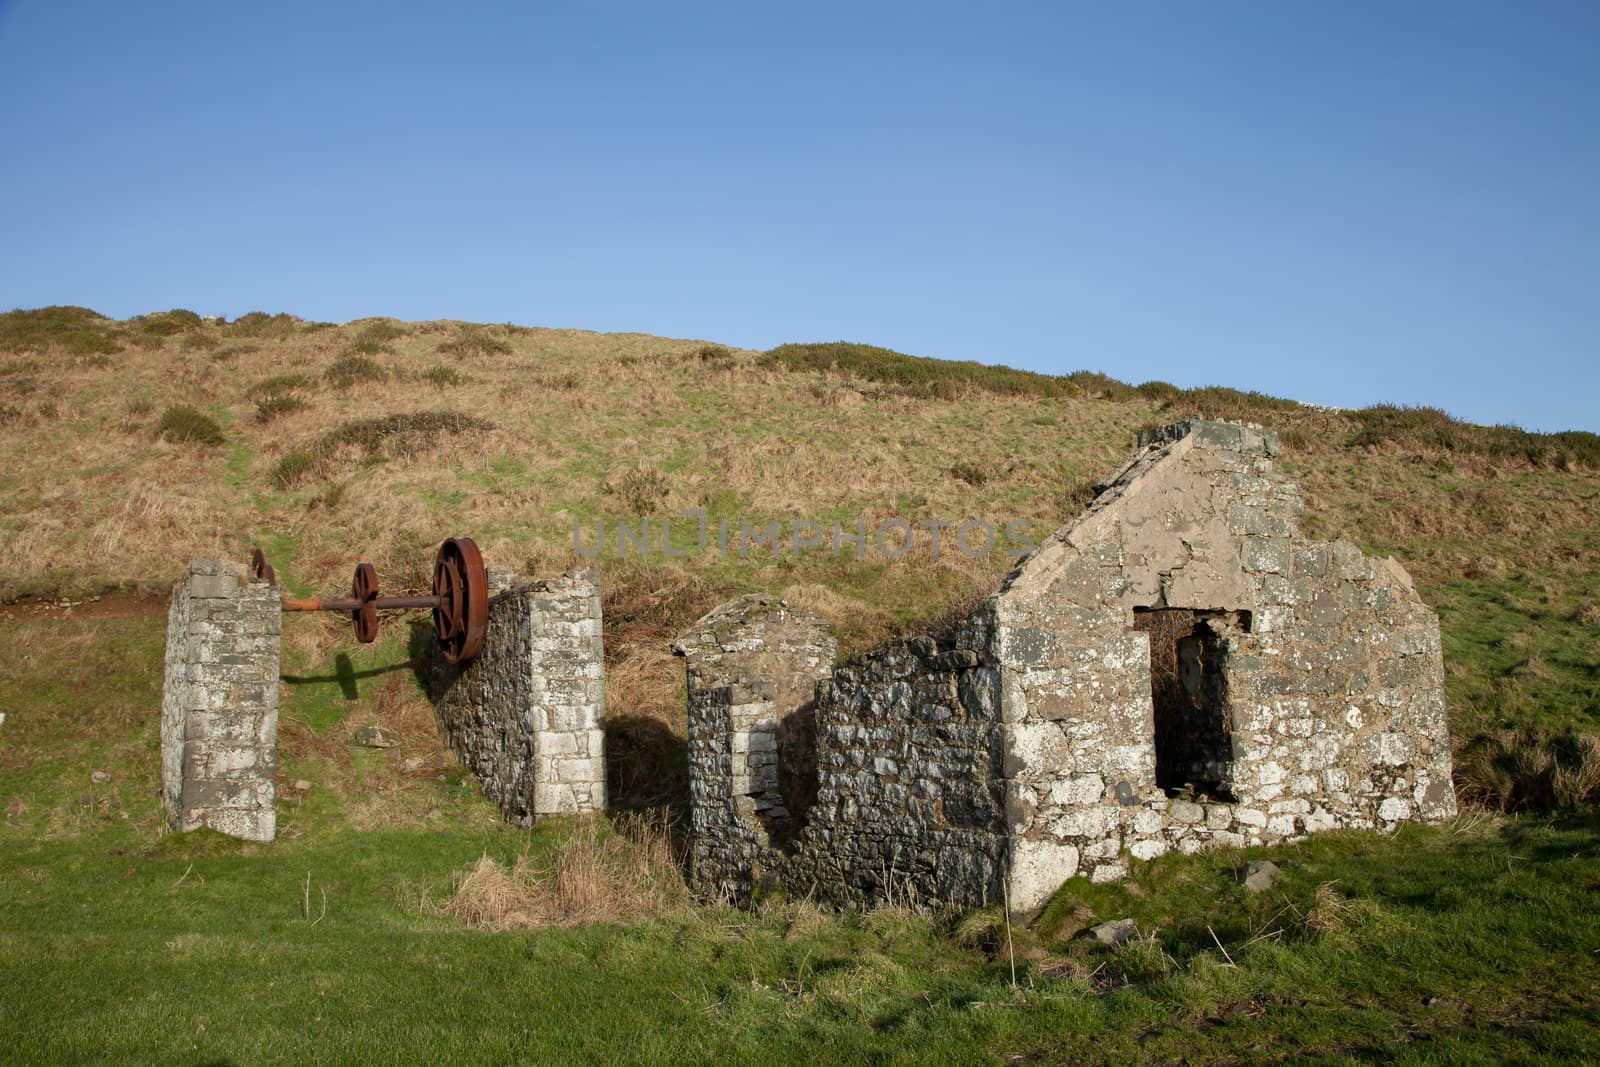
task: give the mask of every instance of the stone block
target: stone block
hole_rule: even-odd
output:
[[[1412,814],[1412,806],[1409,801],[1399,798],[1391,797],[1382,801],[1378,808],[1378,818],[1387,822],[1397,822],[1409,819]]]
[[[192,574],[189,580],[188,595],[198,600],[233,598],[239,595],[243,586],[239,576],[231,574],[218,574],[212,575]]]
[[[1081,854],[1075,846],[1050,840],[1022,838],[1011,842],[1011,859],[1008,878],[1010,908],[1013,915],[1030,916],[1044,906],[1060,886],[1077,873]]]
[[[1166,853],[1170,846],[1165,840],[1158,838],[1144,838],[1134,842],[1129,847],[1130,854],[1141,861],[1148,861]]]
[[[1175,800],[1169,807],[1169,816],[1174,822],[1182,824],[1195,824],[1203,822],[1206,813],[1201,805],[1189,801]]]
[[[534,785],[533,813],[540,815],[574,814],[581,810],[576,794],[570,784],[553,782],[539,782]]]
[[[1103,797],[1105,790],[1105,779],[1097,774],[1067,776],[1049,784],[1049,797],[1052,804],[1069,806],[1098,803]]]
[[[1047,780],[1072,767],[1072,752],[1060,728],[1049,722],[1019,723],[1005,730],[1004,774],[1011,778]]]
[[[1090,878],[1092,884],[1107,884],[1122,881],[1128,876],[1129,868],[1125,861],[1099,863],[1093,868]]]

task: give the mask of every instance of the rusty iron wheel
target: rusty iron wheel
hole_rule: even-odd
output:
[[[370,563],[361,563],[356,567],[352,587],[352,596],[359,604],[351,613],[356,637],[359,643],[372,643],[377,637],[379,629],[376,601],[378,596],[378,584],[375,569]]]
[[[444,541],[435,561],[433,588],[438,604],[433,613],[435,633],[445,660],[452,664],[461,664],[474,658],[481,650],[487,629],[488,613],[487,577],[482,557],[475,543],[470,538],[455,538]]]

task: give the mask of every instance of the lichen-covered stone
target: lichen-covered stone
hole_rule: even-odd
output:
[[[194,560],[174,590],[168,623],[161,722],[162,805],[170,826],[180,831],[205,827],[246,840],[269,842],[275,838],[276,748],[281,601],[275,588],[249,581],[244,565],[222,560]]]

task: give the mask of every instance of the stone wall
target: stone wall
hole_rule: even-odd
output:
[[[785,808],[777,788],[776,711],[772,686],[759,683],[738,684],[697,688],[690,693],[688,742],[691,783],[691,826],[690,871],[692,882],[707,896],[732,900],[744,899],[764,877],[780,875],[783,855],[773,847],[769,830],[775,808]]]
[[[194,560],[174,590],[168,624],[161,723],[162,803],[170,826],[181,831],[204,827],[247,840],[269,842],[275,838],[275,782],[281,604],[277,590],[263,583],[249,583],[244,565],[218,560]]]
[[[463,669],[450,666],[435,652],[431,689],[444,738],[509,821],[526,825],[539,816],[599,811],[607,807],[604,750],[604,676],[600,594],[591,572],[521,583],[511,571],[489,568],[491,602],[488,628],[481,654]]]
[[[891,902],[936,901],[977,905],[1001,899],[1005,850],[996,671],[981,667],[977,651],[920,638],[879,649],[830,671],[835,644],[818,617],[789,611],[780,601],[751,596],[719,607],[674,647],[687,658],[693,882],[704,894],[742,900],[758,885],[778,886],[837,905],[868,906]],[[792,702],[808,679],[815,697],[802,705],[814,718],[815,799],[802,826],[788,818],[786,796],[778,789],[778,725],[785,709],[778,692]],[[762,673],[787,679],[783,687]]]
[[[780,599],[755,594],[730,601],[704,616],[673,645],[673,653],[685,657],[687,689],[691,703],[700,691],[758,680],[770,689],[776,716],[776,735],[779,757],[779,791],[784,799],[784,817],[768,820],[782,833],[792,832],[803,825],[816,794],[814,706],[816,682],[830,674],[838,647],[822,617],[793,609]]]
[[[810,820],[785,868],[785,882],[793,893],[808,893],[835,905],[872,906],[889,903],[982,905],[1002,900],[1005,849],[997,671],[980,660],[973,630],[949,647],[925,637],[895,643],[842,664],[817,690],[818,796]]]
[[[1332,828],[1390,829],[1407,820],[1438,821],[1455,814],[1438,623],[1397,562],[1369,560],[1346,541],[1316,542],[1298,536],[1298,489],[1274,470],[1277,438],[1257,428],[1196,420],[1155,431],[1103,485],[1085,514],[1041,544],[943,647],[925,638],[895,643],[853,660],[815,685],[817,796],[797,839],[777,843],[736,781],[735,746],[761,734],[777,671],[789,672],[790,687],[826,674],[815,656],[796,672],[794,650],[818,645],[814,619],[781,655],[761,620],[771,603],[751,597],[718,608],[678,645],[689,660],[690,757],[697,860],[718,892],[737,894],[768,873],[792,890],[847,906],[905,899],[966,905],[1008,898],[1014,912],[1029,915],[1072,876],[1117,881],[1137,861],[1211,846],[1273,843]]]

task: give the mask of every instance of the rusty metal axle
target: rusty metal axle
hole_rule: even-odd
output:
[[[349,612],[358,610],[364,602],[351,598],[320,599],[316,598],[297,598],[285,596],[281,598],[283,610],[296,612],[319,611]],[[440,604],[440,598],[436,596],[414,596],[410,597],[379,597],[371,602],[377,610],[393,609],[404,610],[437,608]]]
[[[451,664],[467,663],[480,652],[487,629],[488,601],[486,571],[479,550],[470,538],[446,539],[435,558],[432,596],[379,597],[376,571],[370,563],[357,564],[350,598],[309,598],[281,597],[283,611],[329,611],[350,614],[358,642],[375,642],[379,629],[378,610],[432,610],[434,629],[443,657]],[[253,579],[276,586],[276,574],[258,546],[252,551],[251,572]]]

